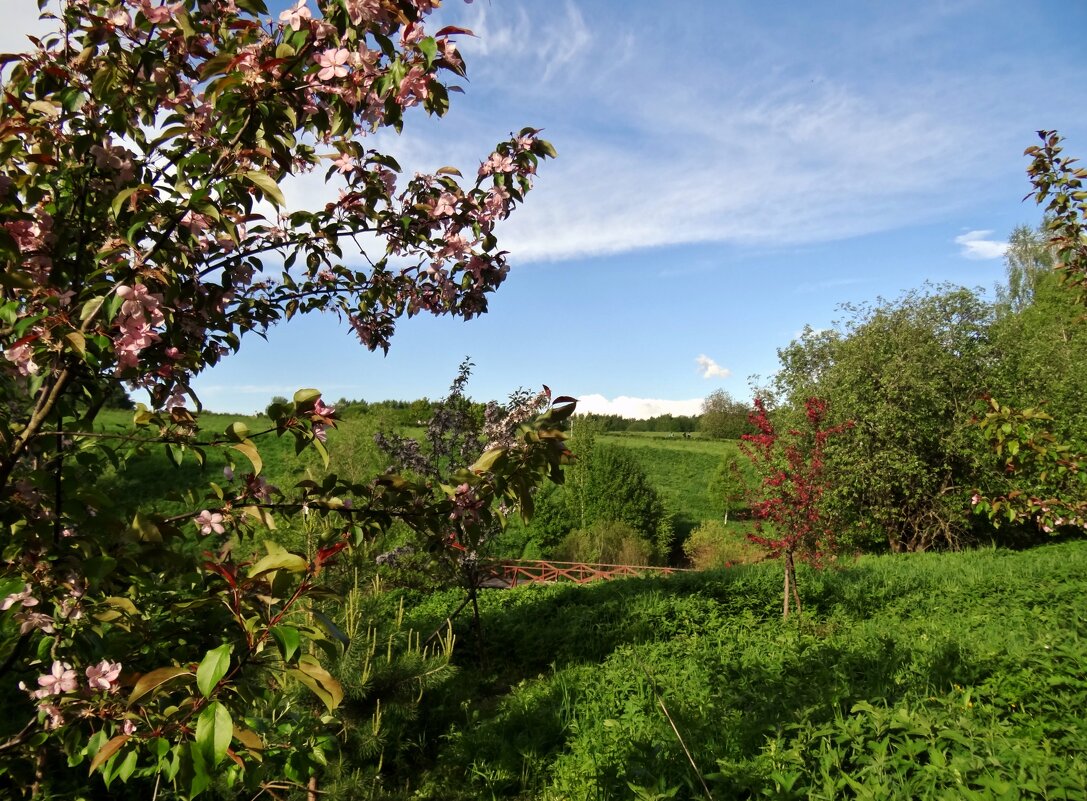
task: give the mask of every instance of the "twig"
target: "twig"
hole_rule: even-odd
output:
[[[672,729],[692,768],[702,787],[705,796],[709,801],[713,801],[713,796],[694,759],[666,705],[660,692],[656,681],[636,652],[632,650],[632,654],[649,680],[652,691],[657,701]]]

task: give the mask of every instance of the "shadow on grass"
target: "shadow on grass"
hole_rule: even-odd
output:
[[[1027,627],[1033,597],[1053,594],[1031,574],[1076,573],[1076,561],[1054,550],[1025,571],[999,553],[866,561],[847,570],[800,573],[805,618],[783,623],[780,619],[781,573],[773,563],[716,572],[617,581],[591,585],[557,585],[484,593],[481,601],[488,668],[482,671],[467,619],[459,622],[457,683],[429,696],[428,729],[449,733],[427,744],[425,761],[441,772],[472,764],[478,792],[536,797],[541,779],[578,769],[602,797],[631,797],[627,784],[685,788],[678,797],[702,795],[678,740],[657,705],[663,700],[703,774],[717,773],[720,797],[745,797],[766,784],[765,761],[758,759],[767,742],[798,723],[818,726],[850,715],[853,704],[912,705],[1014,670],[1023,653],[1001,651],[999,621],[977,636],[971,623],[992,616],[992,610],[1020,607],[1007,629]],[[1075,594],[1071,586],[1058,600],[1066,606]]]

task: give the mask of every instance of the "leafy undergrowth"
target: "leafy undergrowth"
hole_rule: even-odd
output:
[[[327,777],[329,796],[437,799],[519,798],[559,799],[702,798],[727,799],[1083,799],[1087,793],[1087,622],[1087,542],[1070,542],[1017,553],[993,550],[954,554],[863,558],[841,569],[798,575],[806,612],[800,620],[780,621],[780,565],[769,563],[726,571],[578,586],[561,585],[486,592],[481,599],[485,644],[482,654],[467,617],[457,620],[459,670],[424,700],[421,716],[404,729],[398,754],[388,756],[380,788]],[[433,626],[460,603],[455,593],[409,598],[417,628]]]

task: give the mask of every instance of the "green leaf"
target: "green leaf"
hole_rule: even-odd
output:
[[[138,752],[134,749],[126,755],[122,763],[117,769],[116,776],[126,783],[133,773],[137,763],[138,756]]]
[[[330,461],[329,454],[323,442],[315,436],[312,441],[313,446],[322,459],[324,467],[328,468]]]
[[[85,323],[90,319],[96,316],[106,301],[105,295],[93,298],[83,305],[80,311],[80,319],[81,323]]]
[[[247,171],[242,173],[242,176],[255,186],[274,204],[279,207],[285,206],[285,199],[277,183],[270,176],[263,172],[257,171]]]
[[[182,465],[185,448],[183,445],[168,442],[166,445],[166,452],[169,460],[175,467],[179,467]]]
[[[303,572],[307,570],[309,565],[306,559],[299,555],[289,552],[277,543],[267,539],[264,544],[268,554],[257,562],[249,569],[248,578],[254,578],[265,573],[283,569],[292,572]]]
[[[235,442],[244,442],[249,437],[249,427],[243,422],[237,421],[230,424],[225,431],[225,435],[231,440]]]
[[[328,673],[312,655],[306,654],[299,659],[299,667],[288,672],[311,690],[325,705],[331,714],[343,699],[343,689],[337,680]]]
[[[240,511],[253,518],[269,530],[275,530],[276,526],[274,517],[267,509],[254,505],[241,507]]]
[[[284,661],[289,662],[300,646],[300,636],[297,629],[290,626],[281,625],[270,628],[270,633],[275,640],[278,646]]]
[[[233,731],[233,737],[244,746],[251,751],[262,752],[266,746],[258,734],[251,730],[237,725],[235,725]]]
[[[321,391],[313,388],[305,388],[297,390],[294,395],[293,400],[295,405],[296,411],[300,411],[312,405],[313,402],[321,396]]]
[[[122,748],[125,743],[130,739],[131,735],[119,735],[112,738],[101,747],[95,755],[90,764],[89,774],[92,773]]]
[[[198,689],[205,698],[210,697],[216,686],[226,673],[229,668],[232,645],[227,642],[207,652],[197,669],[196,677]]]
[[[483,453],[479,459],[468,469],[475,473],[482,473],[491,471],[502,457],[506,455],[505,449],[501,448],[494,448]]]
[[[180,667],[172,666],[156,669],[142,675],[136,683],[130,695],[127,703],[130,706],[145,695],[165,683],[181,676],[192,677],[192,673],[188,670]]]
[[[115,197],[111,205],[111,210],[114,217],[118,217],[121,208],[126,201],[136,192],[142,189],[149,189],[145,184],[140,186],[130,187],[121,190]]]
[[[340,642],[346,649],[350,644],[350,639],[336,624],[332,619],[318,609],[311,609],[311,613],[315,621],[331,636]]]
[[[228,747],[233,734],[233,723],[230,713],[224,705],[217,701],[213,701],[202,711],[197,720],[195,738],[196,745],[201,751],[208,765],[214,767],[225,758]]]
[[[248,440],[231,446],[231,448],[245,455],[252,465],[254,470],[255,475],[261,472],[263,464],[257,448],[251,441]]]
[[[86,338],[81,332],[74,330],[64,334],[64,339],[68,342],[71,347],[81,358],[85,358],[86,354]]]

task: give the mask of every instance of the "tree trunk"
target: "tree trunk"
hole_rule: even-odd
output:
[[[787,619],[790,613],[790,600],[795,600],[795,613],[800,614],[802,610],[800,599],[796,583],[794,555],[792,551],[786,551],[784,557],[784,577],[783,618]]]

